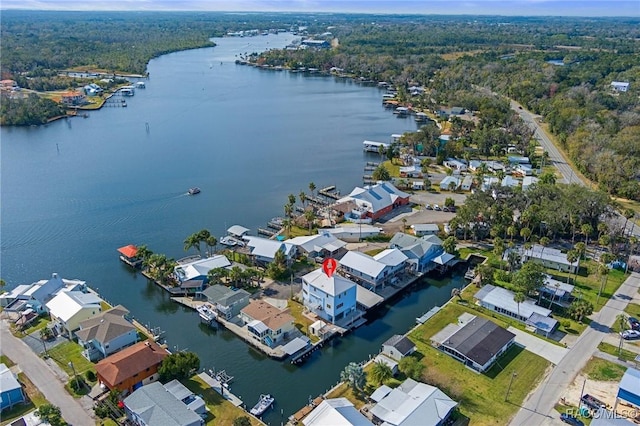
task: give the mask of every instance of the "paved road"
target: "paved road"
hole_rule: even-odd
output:
[[[45,362],[40,358],[23,342],[11,334],[5,321],[0,321],[0,340],[1,344],[0,351],[5,355],[18,364],[22,370],[42,393],[50,403],[60,408],[64,420],[71,425],[76,426],[94,426],[96,422],[81,406],[78,401],[68,394],[60,380],[53,373]]]
[[[511,422],[512,426],[544,425],[557,424],[559,415],[555,412],[554,407],[558,402],[566,389],[573,381],[593,354],[598,345],[609,332],[618,314],[620,314],[637,293],[640,287],[640,274],[634,272],[620,287],[618,291],[592,319],[591,325],[585,330],[568,352],[556,366],[548,376],[529,397]],[[579,401],[568,401],[576,406]]]

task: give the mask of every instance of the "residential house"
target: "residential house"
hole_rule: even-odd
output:
[[[350,251],[340,260],[339,269],[344,276],[354,280],[365,288],[375,292],[383,286],[397,282],[400,275],[405,271],[405,261],[409,258],[399,250],[391,248],[383,251],[372,257],[366,254],[356,251]]]
[[[85,95],[92,97],[97,96],[103,93],[103,89],[98,85],[94,83],[90,83],[92,84],[85,85],[83,89]]]
[[[520,303],[516,303],[514,299],[515,294],[507,289],[491,285],[486,285],[476,293],[474,297],[478,300],[478,304],[485,308],[516,319],[535,329],[537,333],[543,334],[547,336],[557,328],[558,324],[557,320],[550,317],[552,311],[541,306],[536,305],[535,301],[528,299]]]
[[[240,311],[249,304],[250,293],[242,289],[232,289],[223,285],[215,284],[203,291],[202,294],[218,313],[223,318],[227,320],[227,321],[240,314]]]
[[[531,248],[527,249],[523,247],[521,250],[521,257],[523,262],[530,261],[542,264],[545,268],[549,268],[565,272],[575,273],[577,268],[579,268],[579,260],[572,263],[567,260],[567,255],[561,252],[560,250],[536,244],[534,244]]]
[[[106,357],[124,348],[135,344],[138,340],[138,335],[137,328],[126,318],[130,312],[120,304],[91,318],[80,322],[79,325],[80,329],[75,333],[78,338],[78,343],[85,348],[82,353],[84,357],[93,362]]]
[[[502,187],[509,187],[514,188],[512,187],[517,187],[520,185],[520,181],[516,179],[511,176],[507,175],[502,179],[501,184]]]
[[[285,242],[295,246],[299,255],[304,255],[311,259],[318,257],[327,258],[325,257],[340,258],[346,251],[345,247],[347,243],[339,239],[331,233],[320,229],[317,235],[295,237],[287,240]]]
[[[350,216],[357,219],[368,218],[376,220],[392,211],[395,208],[409,203],[410,195],[397,189],[394,185],[388,182],[382,182],[372,186],[367,186],[363,188],[357,187],[347,196],[340,199],[338,203],[350,201],[354,201],[357,208],[351,211]]]
[[[425,186],[424,181],[412,181],[411,184],[411,189],[414,190],[424,190],[425,188]]]
[[[520,164],[530,164],[530,160],[528,157],[520,156],[508,156],[508,160],[509,164],[515,165]]]
[[[270,304],[261,300],[251,300],[248,306],[244,307],[240,313],[240,317],[246,325],[250,337],[261,343],[273,348],[279,345],[288,338],[288,334],[295,329],[293,316],[290,314],[288,309],[281,310]]]
[[[211,270],[220,268],[231,269],[231,262],[223,255],[214,255],[214,256],[202,259],[181,263],[174,268],[174,274],[180,283],[184,283],[190,281],[199,281],[204,283],[208,282],[208,274]],[[196,290],[201,291],[202,289]]]
[[[483,181],[480,187],[481,191],[486,191],[490,189],[493,185],[496,185],[501,182],[498,178],[494,177],[484,177]]]
[[[544,284],[539,290],[542,294],[542,296],[561,306],[568,306],[574,299],[573,293],[574,289],[574,286],[570,284],[556,280],[547,275],[545,279]]]
[[[433,261],[439,256],[445,253],[442,245],[442,241],[435,235],[426,235],[420,238],[415,237],[404,233],[398,232],[392,238],[389,243],[390,248],[400,249],[407,258],[406,262],[412,272],[417,273],[425,273],[435,269],[438,265]]]
[[[147,340],[143,342],[139,342],[107,357],[96,364],[96,371],[99,383],[103,384],[110,390],[126,391],[131,392],[147,384],[157,381],[159,377],[158,370],[161,363],[169,354],[165,349],[161,347],[155,342]]]
[[[438,388],[409,378],[393,389],[385,385],[380,386],[370,397],[376,403],[370,410],[374,424],[383,424],[387,426],[439,426],[447,423],[457,403]]]
[[[624,82],[614,81],[610,83],[611,88],[615,91],[618,92],[627,92],[629,88],[630,83],[628,82]]]
[[[454,191],[459,189],[461,185],[461,180],[459,177],[453,176],[445,176],[439,185],[441,190],[452,190]]]
[[[61,100],[62,104],[69,106],[80,106],[86,104],[86,99],[84,94],[78,91],[69,91],[61,94]]]
[[[396,361],[399,361],[405,357],[410,355],[415,352],[416,348],[415,344],[411,341],[408,337],[400,335],[394,335],[382,344],[382,354]]]
[[[312,47],[318,49],[323,49],[328,48],[330,47],[330,43],[326,40],[305,39],[301,41],[301,46]]]
[[[539,179],[535,177],[531,176],[526,176],[523,178],[522,185],[522,190],[525,191],[527,190],[539,182]]]
[[[64,291],[58,293],[55,297],[48,302],[46,306],[49,312],[56,331],[71,336],[73,332],[79,328],[82,321],[94,317],[102,311],[101,303],[102,299],[94,293],[90,292],[72,291],[68,292]]]
[[[454,158],[449,158],[443,162],[443,165],[448,168],[458,172],[463,172],[467,170],[467,165],[462,161],[458,160]]]
[[[249,250],[249,255],[257,264],[265,265],[273,262],[278,251],[283,252],[286,262],[291,262],[296,254],[296,247],[290,243],[259,237],[245,236],[244,239]]]
[[[439,232],[439,228],[437,224],[433,223],[427,224],[417,224],[411,225],[411,229],[412,229],[415,236],[420,237],[427,235],[437,235]]]
[[[505,166],[501,163],[497,161],[487,161],[485,163],[490,171],[492,172],[505,171]]]
[[[473,185],[473,176],[471,175],[465,175],[463,179],[461,185],[461,189],[464,191],[470,191]]]
[[[368,237],[372,237],[380,235],[382,232],[381,228],[365,224],[359,224],[355,225],[345,225],[334,228],[323,229],[322,232],[326,232],[345,242],[357,242]]]
[[[482,373],[489,369],[499,356],[505,352],[514,343],[515,335],[487,319],[465,313],[460,316],[457,324],[450,324],[430,338],[433,346],[462,362],[470,369]]]
[[[155,382],[141,387],[137,389],[123,400],[124,407],[127,419],[132,424],[138,426],[199,426],[205,423],[200,415],[189,409],[186,405],[170,392],[159,382]]]
[[[4,363],[0,363],[0,410],[9,409],[15,405],[26,401],[26,397],[21,385],[13,373]]]
[[[533,170],[531,165],[529,164],[516,164],[513,172],[518,175],[523,177],[526,176],[530,176],[533,174]]]
[[[416,165],[413,165],[409,166],[400,166],[399,171],[400,177],[405,178],[421,178],[423,177],[423,173],[420,167]]]
[[[362,413],[360,413],[348,399],[344,398],[325,399],[305,417],[301,420],[304,426],[374,426]]]
[[[613,411],[615,411],[619,401],[624,401],[632,404],[640,408],[640,370],[633,368],[627,368],[627,369],[619,383],[619,388],[616,397],[615,405]]]
[[[303,302],[306,308],[317,315],[324,320],[334,324],[343,319],[351,317],[356,313],[357,291],[357,284],[350,280],[334,273],[330,278],[319,268],[307,274],[302,277],[302,284]]]
[[[198,395],[196,395],[180,382],[176,379],[164,384],[164,388],[178,400],[187,406],[188,409],[201,416],[206,416],[207,409],[204,400]]]
[[[46,303],[52,299],[59,291],[86,291],[86,282],[79,280],[70,280],[60,278],[57,273],[53,273],[51,278],[47,280],[41,280],[31,284],[23,285],[19,285],[9,292],[0,295],[0,306],[4,307],[4,312],[20,312],[30,308],[39,314],[47,312]]]

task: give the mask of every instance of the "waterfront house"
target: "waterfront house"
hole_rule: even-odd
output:
[[[94,293],[90,292],[72,291],[68,292],[64,291],[59,293],[46,304],[48,310],[55,330],[59,333],[63,333],[72,338],[72,333],[80,327],[80,322],[93,317],[100,313],[102,309],[101,306],[102,299]]]
[[[137,389],[123,400],[123,403],[127,420],[132,424],[138,426],[201,426],[204,422],[202,417],[188,408],[186,404],[181,401],[159,382],[155,382]]]
[[[78,91],[69,91],[61,94],[61,101],[63,105],[70,106],[80,106],[86,104],[86,99],[84,94]]]
[[[206,416],[206,406],[204,401],[200,396],[196,395],[180,382],[176,379],[164,384],[164,388],[178,400],[185,404],[187,408],[201,416]]]
[[[334,273],[330,278],[319,268],[307,274],[302,277],[302,290],[304,306],[319,317],[326,321],[334,324],[343,319],[353,318],[356,312],[357,292],[357,284],[350,280]]]
[[[277,346],[287,339],[289,333],[295,329],[293,316],[290,314],[288,309],[281,310],[270,304],[261,300],[251,300],[249,305],[243,308],[240,313],[240,317],[247,328],[249,336],[259,342],[272,348]]]
[[[284,241],[295,246],[299,255],[306,255],[309,259],[313,259],[317,257],[324,257],[339,258],[346,253],[345,247],[347,243],[339,239],[331,233],[320,229],[317,235],[295,237]]]
[[[374,426],[362,413],[360,413],[348,399],[342,397],[338,398],[328,399],[324,400],[305,417],[301,420],[304,426]]]
[[[220,268],[229,269],[231,268],[231,262],[223,255],[214,255],[214,256],[202,259],[199,259],[182,263],[174,268],[174,274],[180,283],[185,283],[189,281],[199,281],[204,283],[208,282],[208,275],[209,271]],[[195,290],[196,291],[202,291],[203,287]]]
[[[415,224],[410,226],[415,236],[420,237],[427,235],[437,235],[439,232],[439,228],[437,224],[433,223],[427,224]]]
[[[371,400],[376,403],[370,409],[374,424],[383,424],[387,426],[439,426],[447,423],[457,403],[438,388],[409,378],[393,389],[385,385],[380,386],[371,396]]]
[[[9,409],[15,405],[20,403],[24,403],[26,400],[25,394],[20,383],[11,371],[4,363],[0,363],[0,410]]]
[[[322,232],[326,232],[345,242],[357,242],[368,237],[372,237],[379,236],[382,232],[381,228],[366,224],[359,224],[355,225],[344,225],[339,227],[323,229]]]
[[[169,354],[165,349],[161,347],[155,342],[147,340],[143,342],[139,342],[105,358],[96,364],[96,371],[99,383],[104,385],[110,390],[126,391],[131,392],[147,384],[157,381],[159,376],[158,369],[161,363]]]
[[[577,268],[579,268],[579,260],[572,263],[567,260],[567,255],[559,250],[549,247],[545,247],[535,243],[531,248],[527,249],[523,247],[521,249],[521,257],[523,262],[530,261],[542,264],[545,268],[549,268],[564,272],[575,273]]]
[[[625,82],[613,81],[609,84],[613,90],[617,92],[627,92],[630,84],[629,82]]]
[[[383,153],[387,151],[391,144],[387,143],[367,140],[363,140],[363,150],[366,152],[379,153],[381,148],[383,149]]]
[[[445,252],[442,246],[442,241],[435,235],[426,235],[420,238],[400,232],[397,232],[390,241],[389,247],[400,250],[407,258],[406,262],[411,272],[418,273],[425,273],[435,269],[438,265],[434,260]]]
[[[284,254],[285,259],[289,264],[296,255],[296,247],[290,243],[259,237],[245,236],[244,239],[249,250],[249,256],[258,264],[264,266],[272,262],[275,258],[277,252],[280,251]]]
[[[301,46],[312,47],[318,49],[323,49],[328,48],[330,47],[330,43],[326,40],[307,39],[303,39],[301,42]]]
[[[514,334],[487,319],[477,317],[468,313],[464,313],[459,318],[457,324],[449,324],[431,338],[433,346],[462,362],[469,368],[480,373],[487,371],[499,356],[505,352],[514,342],[515,338]]]
[[[439,186],[441,190],[454,190],[454,191],[459,189],[461,185],[461,180],[459,177],[453,176],[445,176],[441,182],[440,182]]]
[[[487,309],[516,319],[535,329],[536,332],[547,336],[555,330],[558,325],[557,321],[550,317],[552,311],[541,306],[536,305],[535,301],[528,299],[518,304],[514,299],[515,294],[507,289],[491,285],[485,285],[474,296],[478,301],[479,305]]]
[[[94,317],[80,322],[79,325],[80,329],[75,333],[78,339],[78,343],[84,348],[82,355],[89,360],[93,362],[106,357],[124,348],[135,344],[138,340],[137,328],[126,318],[130,312],[120,304]]]
[[[416,349],[415,345],[408,337],[400,335],[394,335],[382,344],[382,354],[398,362],[405,357],[411,355]]]
[[[339,266],[339,270],[345,277],[353,280],[365,288],[374,292],[388,284],[392,284],[398,281],[400,276],[405,270],[405,263],[407,256],[397,249],[387,249],[372,257],[366,254],[356,251],[349,251],[340,261]]]
[[[395,208],[409,203],[410,195],[397,189],[394,185],[388,182],[382,182],[372,186],[357,187],[347,196],[340,199],[338,203],[350,201],[354,201],[356,205],[356,209],[352,210],[349,216],[358,219],[368,218],[376,220],[392,211]]]
[[[47,280],[41,280],[31,284],[23,285],[19,285],[9,292],[0,295],[0,304],[4,309],[5,312],[21,312],[29,308],[39,314],[47,312],[46,303],[61,291],[86,291],[86,282],[79,280],[70,280],[60,278],[57,273],[53,273],[51,278]]]
[[[240,314],[240,311],[249,304],[250,293],[242,289],[232,289],[223,285],[216,284],[211,286],[210,286],[202,292],[202,294],[222,318],[229,320]]]

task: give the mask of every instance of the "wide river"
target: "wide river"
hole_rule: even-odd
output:
[[[318,352],[303,366],[269,360],[226,330],[214,331],[200,325],[196,313],[171,301],[168,295],[139,275],[133,274],[118,260],[116,248],[128,244],[147,244],[151,250],[176,258],[184,257],[183,241],[188,235],[206,227],[219,238],[232,223],[256,230],[274,216],[281,215],[289,193],[307,192],[310,181],[319,188],[334,184],[344,193],[361,184],[364,162],[378,159],[377,155],[363,154],[362,141],[366,139],[388,142],[391,134],[417,129],[412,118],[400,119],[381,106],[381,90],[334,78],[262,70],[233,64],[238,55],[286,45],[294,38],[289,33],[261,37],[216,39],[217,47],[168,54],[150,62],[147,86],[127,100],[128,108],[107,108],[89,113],[89,117],[63,120],[39,127],[1,129],[1,276],[11,287],[49,277],[55,271],[65,278],[83,278],[111,304],[124,304],[141,323],[164,329],[170,347],[197,352],[204,368],[224,369],[236,378],[230,389],[252,407],[260,393],[272,393],[277,405],[263,419],[274,426],[339,380],[339,373],[349,361],[362,361],[379,351],[381,343],[395,333],[404,333],[414,324],[416,317],[449,299],[452,286],[462,286],[462,278],[424,282],[381,310],[378,318]],[[194,197],[184,195],[188,187],[199,186],[203,192]]]

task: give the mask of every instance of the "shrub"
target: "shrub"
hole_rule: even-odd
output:
[[[494,272],[494,276],[497,281],[501,281],[509,283],[511,282],[511,274],[507,271],[501,270],[497,270]]]
[[[96,380],[96,374],[95,372],[91,370],[87,370],[85,374],[86,379],[91,382],[97,381]]]

